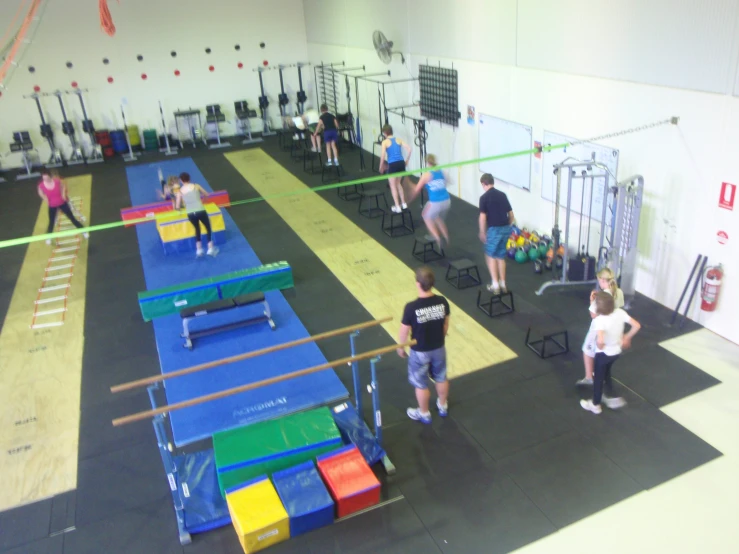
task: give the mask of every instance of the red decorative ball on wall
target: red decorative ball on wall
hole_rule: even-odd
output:
[[[175,76],[180,76],[180,74],[181,74],[179,70],[175,70],[174,73]]]
[[[141,76],[141,78],[142,80],[146,80],[148,77],[146,73],[142,73]]]
[[[72,87],[74,88],[78,88],[78,83],[75,81],[74,80],[71,84]]]
[[[265,67],[269,65],[269,62],[266,60],[265,60],[262,62]]]
[[[33,88],[34,92],[39,92],[41,90],[40,87],[41,86],[35,85]]]
[[[243,64],[242,62],[238,62],[237,66],[240,70],[241,69],[243,68]]]
[[[108,77],[107,80],[108,83],[113,83],[114,80],[113,77]]]
[[[210,67],[209,65],[209,71],[213,72],[215,68],[212,64]]]

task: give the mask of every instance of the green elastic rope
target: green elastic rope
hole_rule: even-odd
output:
[[[156,220],[158,215],[154,216],[91,226],[77,229],[0,241],[0,248],[29,244],[33,242],[72,236],[86,232],[92,232],[133,225]],[[402,177],[430,171],[446,169],[525,155],[536,154],[547,151],[567,148],[572,143],[563,143],[556,145],[551,145],[486,157],[451,163],[393,174],[394,177]],[[383,174],[375,176],[363,178],[326,185],[267,196],[241,200],[231,202],[225,207],[230,207],[283,198],[300,194],[312,193],[361,184],[387,180],[388,175]],[[164,217],[163,213],[158,217]]]

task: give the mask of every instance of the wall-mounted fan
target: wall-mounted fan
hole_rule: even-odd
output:
[[[384,34],[381,31],[377,30],[373,34],[373,43],[379,58],[386,64],[390,64],[392,60],[392,56],[395,54],[400,55],[402,64],[406,63],[402,52],[393,52],[393,47],[394,43],[386,38]]]

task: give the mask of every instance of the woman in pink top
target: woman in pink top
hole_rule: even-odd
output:
[[[41,173],[42,180],[38,185],[38,193],[42,200],[46,201],[48,205],[49,222],[47,229],[47,234],[52,233],[56,218],[57,211],[61,210],[73,224],[76,228],[82,228],[83,226],[75,217],[68,203],[68,197],[66,185],[58,178],[53,178],[51,174],[46,170]],[[85,238],[89,237],[88,233],[84,233]],[[50,244],[51,240],[47,239],[46,243]]]

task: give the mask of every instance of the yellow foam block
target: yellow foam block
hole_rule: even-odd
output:
[[[156,223],[159,235],[163,242],[168,242],[190,238],[195,236],[195,230],[193,226],[189,221],[185,212],[177,211],[167,212],[157,217]],[[225,231],[225,225],[220,208],[216,204],[209,203],[204,206],[208,214],[213,232]],[[200,225],[201,233],[205,234],[206,230],[202,223]]]
[[[266,476],[249,482],[239,487],[227,491],[226,498],[233,525],[245,553],[249,554],[260,551],[272,545],[290,539],[289,517],[274,487]]]

